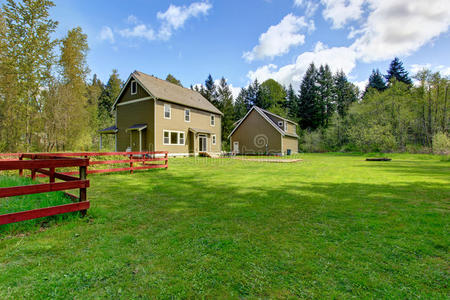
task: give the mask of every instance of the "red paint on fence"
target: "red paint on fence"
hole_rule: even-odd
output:
[[[79,211],[84,215],[90,206],[86,192],[90,182],[86,178],[86,170],[89,163],[89,159],[81,158],[61,157],[57,157],[49,155],[21,154],[15,154],[19,158],[15,160],[0,160],[0,171],[5,170],[19,170],[19,174],[23,175],[23,169],[30,169],[33,179],[39,173],[49,177],[49,183],[31,184],[31,185],[8,187],[0,188],[0,197],[9,197],[57,191],[61,191],[73,189],[79,189],[79,197],[69,194],[71,199],[79,202],[31,210],[0,215],[0,225],[60,214],[65,213]],[[62,174],[55,171],[56,167],[78,167],[79,178]],[[63,182],[55,182],[55,179],[63,180]],[[32,160],[22,160],[28,158]]]

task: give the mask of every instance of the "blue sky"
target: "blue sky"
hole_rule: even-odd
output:
[[[62,37],[71,27],[80,26],[87,33],[90,49],[88,61],[92,74],[97,73],[104,82],[114,68],[118,70],[122,79],[126,79],[133,70],[138,70],[163,78],[170,72],[186,86],[203,82],[209,73],[216,79],[224,76],[235,89],[246,85],[255,78],[262,80],[273,78],[284,84],[292,83],[296,89],[310,61],[330,64],[333,70],[343,69],[352,81],[362,86],[373,68],[379,68],[383,73],[394,56],[399,56],[410,71],[415,72],[424,65],[450,76],[450,35],[448,30],[450,23],[450,0],[423,1],[419,0],[323,0],[319,1],[301,0],[191,1],[153,1],[147,0],[125,1],[80,1],[56,0],[50,16],[59,22],[57,37]]]

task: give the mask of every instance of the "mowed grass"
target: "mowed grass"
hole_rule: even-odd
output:
[[[5,198],[0,198],[0,214],[5,214],[35,209],[72,203],[71,199],[64,195],[64,192],[54,192],[17,196]],[[49,226],[54,224],[74,217],[80,215],[76,213],[60,215],[14,223],[4,225],[0,225],[0,238],[8,234],[14,234],[23,233],[37,228]],[[21,177],[13,175],[0,175],[0,187],[8,187],[32,185],[41,182],[34,181],[27,177]]]
[[[35,231],[26,236],[8,236],[0,240],[0,298],[79,298],[196,298],[200,297],[217,298],[449,298],[449,244],[450,162],[433,156],[421,155],[390,155],[392,162],[365,162],[363,156],[328,154],[299,154],[304,161],[297,163],[265,163],[227,159],[183,158],[170,160],[168,170],[154,170],[123,174],[89,176],[91,184],[87,195],[93,204],[86,217],[74,219],[40,232]]]

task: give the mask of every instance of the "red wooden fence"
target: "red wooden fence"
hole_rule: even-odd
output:
[[[122,164],[126,163],[130,167],[123,167],[96,169],[88,169],[86,174],[104,173],[126,171],[130,171],[131,175],[134,170],[140,170],[158,168],[168,168],[168,152],[164,151],[156,151],[152,152],[77,152],[55,153],[38,153],[34,154],[24,153],[14,153],[0,154],[0,157],[18,157],[19,159],[30,158],[34,156],[47,157],[80,157],[89,158],[103,156],[124,156],[124,159],[96,160],[91,160],[89,165],[107,165]],[[59,174],[72,175],[77,174],[77,171],[64,171]],[[34,176],[43,177],[47,174],[32,174],[31,175],[34,179]],[[160,161],[161,163],[157,164],[149,163],[150,162]],[[20,176],[23,173],[19,170]],[[137,165],[139,162],[141,165]]]
[[[79,189],[79,197],[66,193],[69,196],[76,202],[68,204],[30,210],[19,212],[0,215],[0,225],[60,214],[65,213],[79,211],[85,214],[86,210],[90,207],[90,203],[87,199],[87,195],[86,191],[89,186],[89,180],[86,179],[87,169],[89,163],[89,159],[83,158],[74,158],[59,156],[28,154],[22,154],[19,159],[12,159],[0,160],[0,171],[5,170],[19,170],[19,174],[25,169],[31,170],[32,177],[36,177],[36,173],[44,174],[49,177],[49,183],[43,184],[35,184],[23,186],[8,187],[0,188],[0,197],[8,197],[56,191],[61,191],[73,189]],[[78,167],[79,178],[64,174],[58,173],[54,170],[63,167]],[[55,182],[55,178],[64,181],[62,182]],[[24,158],[29,158],[32,160],[24,160]],[[3,155],[7,157],[12,155]]]

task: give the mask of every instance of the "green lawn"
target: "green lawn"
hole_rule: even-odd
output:
[[[44,193],[27,195],[4,198],[0,198],[0,214],[5,214],[23,211],[40,208],[48,207],[65,204],[72,203],[71,199],[62,192],[52,192],[48,193]],[[80,214],[66,214],[64,215],[60,215],[21,222],[4,225],[0,225],[0,238],[5,235],[27,232],[38,226],[43,227],[52,226],[54,222],[59,222],[76,217]],[[10,174],[10,176],[0,175],[0,187],[7,187],[31,185],[37,183],[29,178]]]
[[[335,154],[304,154],[304,162],[279,164],[225,159],[196,159],[190,158],[170,159],[168,170],[154,170],[125,174],[88,176],[92,182],[87,194],[93,204],[87,217],[63,221],[43,231],[34,230],[30,235],[3,236],[0,242],[0,298],[121,298],[126,299],[159,297],[194,298],[202,296],[210,298],[351,298],[449,298],[449,247],[450,161],[427,155],[390,155],[392,162],[365,162],[363,156]]]

